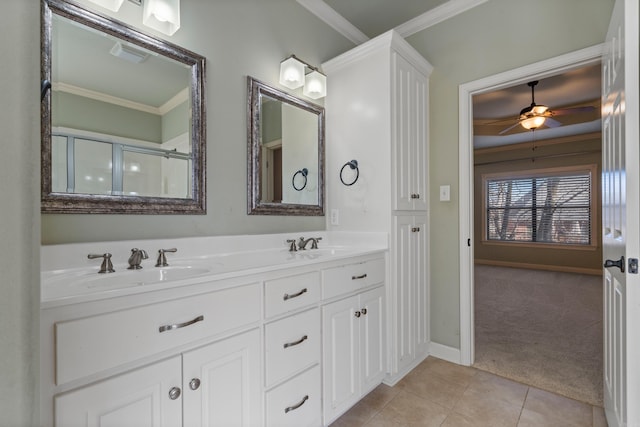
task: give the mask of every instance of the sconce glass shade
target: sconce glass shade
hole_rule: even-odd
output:
[[[520,122],[521,126],[528,130],[534,130],[539,127],[543,125],[546,119],[544,116],[532,116],[534,117],[529,117],[524,120]]]
[[[279,83],[291,89],[297,89],[305,84],[305,76],[304,72],[305,68],[305,64],[298,60],[293,56],[281,62],[280,71]]]
[[[168,35],[173,35],[180,27],[180,0],[144,0],[143,5],[143,24],[149,27]]]
[[[302,93],[310,98],[315,99],[321,98],[326,96],[326,76],[315,70],[310,73],[306,75],[306,80],[305,85]]]
[[[117,12],[121,6],[123,4],[124,0],[89,0],[92,2],[96,4],[112,11]]]

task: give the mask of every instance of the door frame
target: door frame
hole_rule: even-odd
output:
[[[469,366],[473,364],[475,357],[474,316],[474,253],[473,249],[474,233],[474,221],[473,126],[473,114],[472,99],[473,95],[489,92],[525,83],[534,78],[541,79],[567,71],[600,62],[605,44],[599,44],[593,46],[487,77],[460,85],[459,90],[459,228],[460,244],[459,248],[460,270],[460,363]]]

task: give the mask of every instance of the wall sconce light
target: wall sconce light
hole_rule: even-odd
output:
[[[139,6],[143,5],[143,16],[142,21],[144,25],[154,29],[170,36],[174,34],[180,27],[180,0],[128,0]],[[89,0],[96,4],[112,11],[117,12],[123,4],[124,0]]]
[[[315,67],[306,62],[301,60],[294,55],[292,55],[281,62],[280,71],[280,76],[279,81],[282,85],[291,89],[296,89],[303,86],[303,94],[309,98],[316,99],[326,96],[326,76],[319,72],[318,68]],[[305,67],[312,71],[305,75]]]
[[[145,0],[143,6],[143,24],[149,27],[169,35],[173,35],[180,27],[180,0]]]
[[[117,12],[121,6],[123,4],[124,0],[90,0],[94,3],[100,6],[112,11]]]

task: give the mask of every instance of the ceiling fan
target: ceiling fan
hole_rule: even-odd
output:
[[[563,124],[551,117],[557,116],[583,112],[588,112],[592,111],[596,108],[592,106],[586,106],[552,110],[545,105],[535,103],[534,90],[539,81],[529,81],[527,84],[531,89],[531,97],[532,101],[530,105],[522,109],[516,122],[498,133],[502,135],[519,125],[528,130],[535,130],[544,125],[551,128],[557,127]]]

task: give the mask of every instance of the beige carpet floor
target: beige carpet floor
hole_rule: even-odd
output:
[[[475,265],[475,360],[474,367],[545,390],[553,392],[594,405],[603,406],[602,359],[602,279],[598,276]]]

